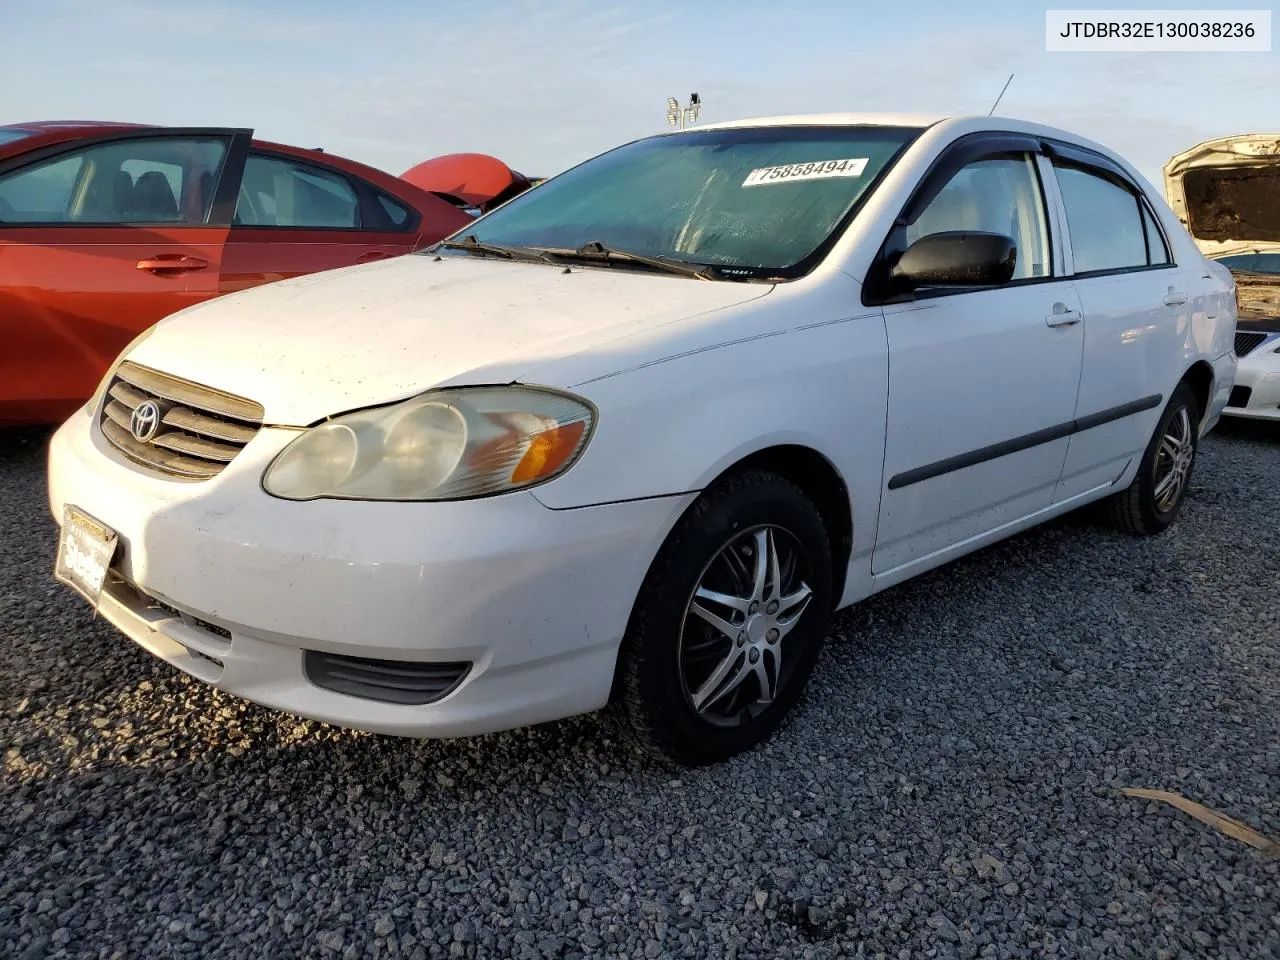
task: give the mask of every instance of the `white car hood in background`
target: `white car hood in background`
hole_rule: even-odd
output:
[[[539,366],[629,335],[761,297],[773,289],[768,285],[703,281],[651,273],[574,266],[568,274],[556,266],[454,256],[410,255],[381,263],[337,270],[271,284],[195,306],[162,322],[128,356],[137,363],[262,403],[267,423],[302,426],[352,409],[401,399],[435,386],[473,383],[538,382]],[[592,376],[614,372],[607,350],[601,351]]]
[[[1206,141],[1171,159],[1164,167],[1166,199],[1207,257],[1218,258],[1235,254],[1280,252],[1280,133],[1233,136]],[[1241,321],[1280,317],[1280,277],[1233,268]]]
[[[1280,251],[1280,133],[1258,133],[1208,140],[1172,158],[1164,167],[1165,193],[1169,204],[1207,256],[1216,257],[1235,253]]]

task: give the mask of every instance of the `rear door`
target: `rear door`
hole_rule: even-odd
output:
[[[1141,458],[1180,370],[1180,355],[1191,324],[1202,284],[1203,265],[1179,266],[1143,192],[1105,158],[1063,146],[1053,152],[1053,172],[1066,215],[1066,235],[1070,269],[1083,311],[1084,353],[1076,421],[1056,499],[1062,501],[1115,483],[1134,460]]]
[[[63,418],[89,397],[115,356],[141,331],[168,315],[218,294],[222,257],[250,131],[198,128],[165,128],[81,140],[10,159],[0,169],[0,397],[0,421],[50,421]]]
[[[414,248],[419,216],[401,202],[361,179],[322,162],[264,149],[252,149],[247,158],[222,271],[221,291],[230,292],[290,277],[402,255]]]

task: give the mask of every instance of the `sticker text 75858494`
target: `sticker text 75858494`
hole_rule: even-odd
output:
[[[863,173],[868,162],[868,158],[850,158],[798,163],[753,169],[742,182],[743,187],[795,181],[859,176]]]

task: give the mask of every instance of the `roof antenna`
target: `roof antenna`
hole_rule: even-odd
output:
[[[1006,92],[1015,74],[1011,73],[1010,76],[1003,87],[988,113],[988,116],[991,116]]]

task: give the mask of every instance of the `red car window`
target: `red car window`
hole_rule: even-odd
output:
[[[251,154],[247,159],[233,224],[239,226],[361,229],[360,204],[354,188],[346,178],[329,170],[287,159]]]
[[[225,140],[163,137],[120,140],[94,145],[16,170],[0,179],[0,221],[15,223],[94,223],[101,224],[166,223],[195,225],[208,222],[214,191],[226,154]]]

